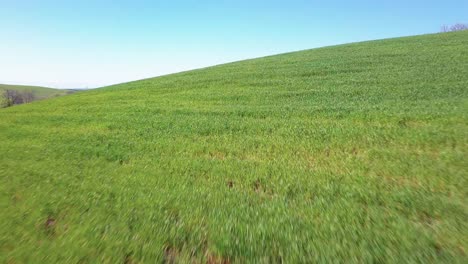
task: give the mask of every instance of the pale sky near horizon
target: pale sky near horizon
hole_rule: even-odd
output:
[[[468,1],[453,0],[377,1],[365,0],[349,1],[275,0],[197,1],[193,0],[153,1],[102,1],[0,0],[0,83],[47,86],[57,88],[93,88],[239,60],[330,45],[368,40],[439,32],[442,24],[468,23]]]

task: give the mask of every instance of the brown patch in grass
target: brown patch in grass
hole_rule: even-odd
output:
[[[261,184],[259,179],[258,179],[254,182],[253,187],[255,192],[260,192],[261,190]]]
[[[44,226],[47,233],[52,234],[54,234],[55,233],[56,221],[54,218],[50,217],[49,216],[45,222]]]
[[[168,246],[164,248],[163,259],[163,263],[170,264],[172,264],[177,263],[177,259],[179,255],[179,251],[175,248],[170,246]]]
[[[458,248],[458,249],[461,255],[462,254],[464,256],[466,256],[466,254],[465,250],[463,246],[459,245]]]
[[[316,165],[316,161],[314,157],[310,154],[312,153],[306,153],[304,157],[306,165],[305,163],[305,167],[306,166],[308,170],[312,170],[315,166]]]
[[[15,192],[12,196],[12,200],[14,204],[15,204],[21,201],[22,199],[22,198],[21,194],[20,194],[16,192],[16,194]]]
[[[56,220],[52,218],[48,218],[45,223],[46,227],[49,228],[53,227],[55,225],[56,221]]]
[[[425,212],[423,212],[419,214],[420,222],[427,226],[432,227],[436,226],[439,222],[436,218],[432,216]]]
[[[137,262],[133,260],[132,255],[133,253],[131,252],[129,253],[127,253],[124,258],[124,262],[122,263],[127,264],[136,264]]]
[[[257,179],[253,184],[253,190],[262,197],[271,199],[272,198],[275,196],[275,193],[273,189],[269,188],[259,179]]]
[[[211,255],[213,254],[208,254],[207,257],[207,264],[230,264],[230,260],[219,256]]]
[[[226,159],[226,155],[224,153],[217,151],[211,151],[209,154],[209,156],[213,159],[221,160],[225,160]]]
[[[119,165],[125,165],[130,163],[131,162],[127,159],[119,159],[118,161]]]
[[[433,244],[433,246],[436,251],[437,254],[440,255],[442,253],[443,249],[441,244],[437,242]]]
[[[401,187],[405,187],[420,188],[422,185],[420,181],[415,178],[394,177],[391,176],[384,176],[383,178],[385,182],[386,182],[392,185]]]
[[[228,188],[233,188],[234,184],[233,181],[228,181],[227,184]]]
[[[427,213],[426,212],[422,212],[420,215],[420,218],[421,222],[425,223],[429,225],[433,225],[432,224],[434,221],[432,217]]]

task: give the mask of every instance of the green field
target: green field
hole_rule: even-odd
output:
[[[0,94],[5,90],[11,90],[24,91],[33,92],[35,96],[39,99],[43,99],[65,95],[66,95],[69,90],[48,88],[46,87],[32,86],[16,85],[12,85],[0,84]]]
[[[468,35],[467,31],[365,42],[322,48],[245,61],[117,85],[0,110],[0,261],[15,263],[132,263],[177,262],[240,263],[357,262],[392,263],[423,262],[468,263]]]

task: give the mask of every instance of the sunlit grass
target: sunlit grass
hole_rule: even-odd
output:
[[[119,85],[6,109],[0,110],[0,206],[0,261],[5,262],[162,262],[282,262],[288,263],[325,261],[348,262],[467,262],[468,212],[467,204],[468,96],[468,32],[459,32],[359,43],[299,52],[246,61]]]

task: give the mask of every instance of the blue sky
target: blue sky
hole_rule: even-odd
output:
[[[272,0],[198,1],[187,0],[149,1],[87,1],[58,1],[42,0],[38,1],[0,0],[0,83],[41,85],[59,88],[97,87],[239,60],[329,45],[367,40],[438,32],[442,24],[468,23],[468,1],[433,0],[353,1]]]

